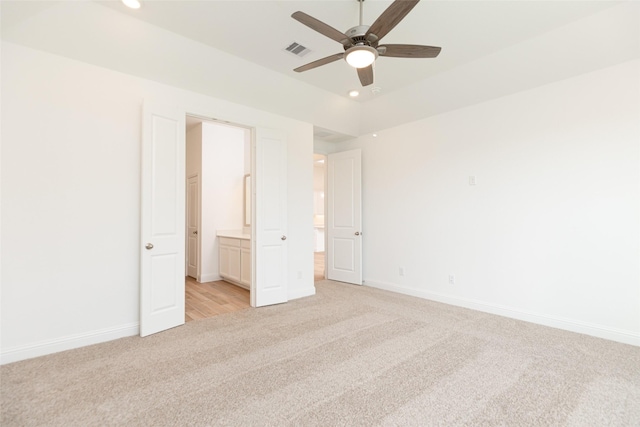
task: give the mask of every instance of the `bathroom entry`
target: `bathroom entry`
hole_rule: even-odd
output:
[[[186,117],[191,113],[176,105],[164,105],[145,99],[142,111],[141,169],[140,276],[140,336],[144,337],[185,323],[186,201]],[[234,127],[250,129],[250,152],[245,155],[251,160],[252,212],[250,250],[251,263],[250,306],[257,307],[288,302],[288,267],[287,216],[288,202],[287,157],[289,149],[286,131],[280,128],[253,127],[238,124]],[[202,275],[203,247],[200,243],[198,271]],[[206,234],[201,209],[199,239]],[[201,174],[201,185],[206,177]],[[204,205],[201,192],[200,205]]]
[[[186,213],[187,233],[185,299],[186,321],[193,320],[250,307],[250,283],[251,271],[250,242],[250,225],[245,222],[247,208],[245,194],[245,184],[251,171],[251,151],[250,147],[251,133],[249,129],[187,116],[186,121],[186,165],[187,199]]]

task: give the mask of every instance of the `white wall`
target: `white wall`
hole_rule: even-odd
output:
[[[314,225],[323,225],[324,223],[325,204],[324,200],[325,180],[325,163],[316,163],[314,160],[314,181],[313,185],[314,197]]]
[[[145,98],[163,104],[180,106],[189,112],[242,124],[282,129],[288,135],[288,192],[289,294],[290,298],[313,294],[312,184],[313,128],[310,124],[225,101],[8,43],[2,42],[2,181],[1,245],[3,249],[1,276],[1,339],[2,363],[138,333],[139,305],[140,201],[140,150],[142,105]]]
[[[379,132],[377,138],[364,137],[342,148],[363,148],[363,184],[364,278],[366,284],[639,345],[640,343],[640,60],[636,60],[524,92]],[[469,186],[469,176],[477,176],[477,185]],[[448,283],[449,275],[455,275],[455,286]],[[399,276],[399,267],[404,267],[406,276]]]
[[[617,64],[640,57],[640,2],[634,1],[610,2],[613,6],[560,27],[542,33],[474,60],[374,99],[364,104],[361,111],[360,135],[386,129],[398,125],[533,88],[556,81]],[[447,49],[447,43],[442,43],[443,51],[440,56],[457,54]],[[421,97],[414,94],[426,94]]]
[[[251,148],[251,143],[252,137],[251,132],[245,132],[244,149],[244,175],[251,175],[251,161],[252,157]],[[247,189],[249,196],[249,201],[246,207],[247,211],[245,212],[243,209],[243,218],[242,227],[243,233],[247,234],[251,234],[252,227],[251,226],[251,203],[250,199],[251,185],[252,180],[249,177],[249,186]],[[244,189],[243,185],[243,197],[245,196]],[[249,215],[245,219],[245,214]],[[248,224],[249,225],[245,225],[245,220]]]
[[[57,2],[30,2],[29,6],[21,2],[5,2],[7,20],[13,25],[4,25],[2,29],[3,40],[79,60],[91,64],[233,102],[307,122],[350,135],[358,135],[359,103],[344,96],[336,95],[238,57],[153,25],[95,2],[87,1],[61,1]]]
[[[200,175],[202,168],[202,123],[200,123],[187,131],[186,136],[186,178],[196,174]]]
[[[329,142],[317,139],[314,140],[314,153],[327,155],[332,153],[341,151],[346,143],[358,140],[355,138],[352,140],[348,140],[344,142],[340,143]]]
[[[202,169],[200,235],[200,274],[199,281],[206,282],[220,279],[219,271],[217,230],[241,230],[243,226],[243,190],[245,163],[245,150],[246,129],[205,122],[202,126]]]

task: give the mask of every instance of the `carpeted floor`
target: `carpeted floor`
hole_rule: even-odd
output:
[[[364,287],[324,281],[316,283],[318,295],[277,306],[246,310],[201,320],[146,338],[134,337],[1,366],[1,426],[214,426],[350,426],[636,426],[640,425],[640,348]]]

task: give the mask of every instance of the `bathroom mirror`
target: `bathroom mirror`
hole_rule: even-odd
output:
[[[251,224],[251,177],[248,173],[244,177],[244,226],[248,228]]]

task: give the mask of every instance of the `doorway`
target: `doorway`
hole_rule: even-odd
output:
[[[186,173],[187,177],[186,232],[187,237],[185,291],[185,321],[201,319],[250,307],[250,280],[234,280],[235,276],[228,273],[229,265],[238,266],[244,261],[243,271],[251,272],[251,256],[240,258],[240,238],[246,247],[250,245],[251,227],[246,220],[246,212],[252,209],[247,205],[245,182],[251,171],[251,131],[246,128],[187,115],[185,122],[186,142]],[[234,244],[235,240],[220,237],[222,233],[237,236],[238,251],[229,250],[222,242]],[[237,255],[237,261],[232,255]]]
[[[326,214],[325,201],[326,173],[326,156],[322,154],[314,154],[313,163],[313,173],[314,213],[313,217],[314,233],[314,282],[326,279],[326,272],[325,267],[326,263],[325,240],[325,212]]]
[[[140,265],[140,336],[144,337],[185,323],[185,272],[186,223],[185,214],[186,164],[185,115],[196,115],[177,106],[163,105],[147,100],[143,103],[142,142]],[[250,138],[252,187],[251,198],[251,237],[248,244],[250,263],[250,305],[256,307],[288,302],[288,266],[287,217],[288,196],[287,165],[288,145],[286,132],[281,129],[270,129],[262,127],[248,127]],[[206,233],[201,228],[198,235],[202,238]],[[205,259],[201,251],[200,260]]]

